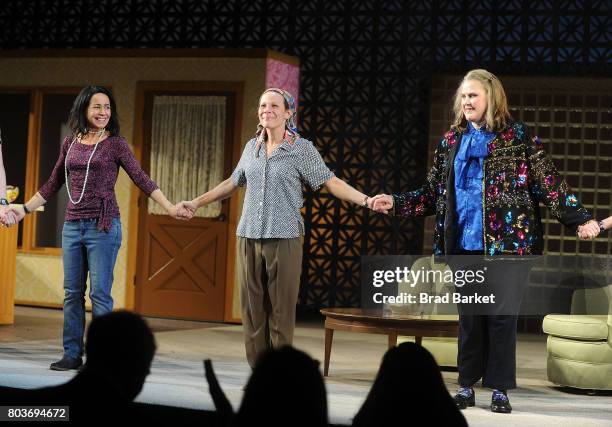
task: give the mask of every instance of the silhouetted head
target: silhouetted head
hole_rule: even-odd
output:
[[[276,350],[272,350],[263,354],[259,359],[248,382],[240,408],[235,420],[235,425],[241,426],[252,425],[283,426],[294,425],[322,426],[327,424],[328,418],[325,386],[319,368],[318,363],[305,353],[288,346]]]
[[[150,373],[150,368],[156,348],[155,340],[151,330],[143,318],[137,314],[126,311],[117,311],[93,319],[88,329],[86,345],[87,365],[86,370],[91,373],[103,377],[115,386],[122,395],[123,399],[131,401],[141,392],[146,376]]]
[[[353,426],[367,426],[392,425],[399,420],[406,422],[406,417],[417,412],[428,414],[427,419],[434,425],[438,425],[436,421],[441,422],[445,425],[466,425],[465,420],[457,408],[447,390],[438,366],[433,357],[426,349],[419,345],[410,342],[406,342],[387,351],[384,356],[375,381],[363,405],[353,420]]]

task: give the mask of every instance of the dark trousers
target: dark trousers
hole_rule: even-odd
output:
[[[461,315],[461,305],[459,305],[459,328],[458,357],[459,385],[466,387],[472,387],[482,377],[482,386],[494,389],[506,390],[516,388],[516,344],[517,316],[507,315]]]
[[[482,386],[489,388],[503,390],[516,388],[516,348],[518,315],[531,264],[530,261],[502,260],[493,262],[478,261],[479,254],[469,251],[458,254],[463,256],[451,258],[449,264],[453,271],[462,270],[478,271],[487,268],[485,294],[490,291],[496,295],[496,305],[489,307],[481,305],[458,304],[459,322],[458,359],[459,385],[466,387],[471,387],[482,378]],[[470,291],[467,286],[459,289],[459,293]],[[465,255],[476,256],[476,261],[471,257]]]

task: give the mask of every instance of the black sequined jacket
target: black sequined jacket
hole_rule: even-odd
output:
[[[590,213],[582,206],[569,186],[558,173],[551,159],[546,153],[538,136],[531,135],[524,124],[516,121],[497,133],[488,145],[488,154],[484,162],[483,193],[483,244],[487,255],[511,254],[516,255],[537,255],[543,252],[543,237],[539,203],[543,203],[557,220],[575,232],[579,226],[592,219]],[[434,251],[435,255],[454,254],[458,251],[454,186],[454,158],[463,134],[453,128],[441,139],[435,152],[433,165],[427,176],[425,185],[416,190],[401,194],[394,194],[394,214],[401,216],[426,216],[435,214]]]

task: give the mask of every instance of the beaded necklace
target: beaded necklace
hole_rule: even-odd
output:
[[[67,151],[66,157],[64,162],[65,168],[65,180],[66,188],[70,202],[75,205],[79,204],[82,200],[87,183],[90,166],[91,161],[96,151],[98,145],[101,141],[103,136],[105,136],[105,132],[103,128],[99,133],[100,135],[88,160],[87,164],[85,177],[84,182],[79,199],[76,201],[74,201],[69,190],[68,169],[67,165],[68,161],[68,157],[71,150],[73,146],[77,139],[81,140],[81,137],[75,137],[69,147]]]

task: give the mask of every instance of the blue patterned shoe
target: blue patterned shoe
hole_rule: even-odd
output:
[[[492,396],[491,407],[491,411],[497,413],[511,413],[512,409],[506,392],[499,390],[494,390]]]
[[[454,401],[459,409],[465,409],[469,407],[475,406],[475,394],[473,388],[469,387],[460,387],[457,393],[454,397]]]

